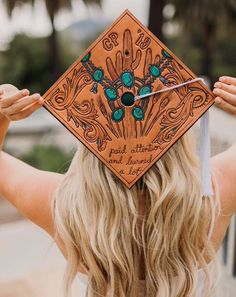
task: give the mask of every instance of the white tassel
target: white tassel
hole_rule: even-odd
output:
[[[142,99],[144,99],[148,97],[152,96],[156,94],[167,92],[171,90],[173,90],[184,86],[187,85],[197,82],[201,81],[204,82],[204,79],[199,77],[197,78],[196,78],[192,80],[187,81],[177,85],[175,85],[171,87],[165,88],[161,90],[150,93],[143,95],[137,96],[135,97],[135,101]]]
[[[201,176],[201,180],[202,196],[210,196],[209,202],[210,200],[211,218],[212,218],[210,227],[208,233],[208,237],[209,241],[211,239],[214,228],[215,222],[215,210],[214,199],[212,199],[214,194],[213,192],[212,185],[211,176],[210,155],[210,116],[209,109],[202,117],[200,121],[200,158]]]
[[[210,127],[209,111],[208,111],[201,117],[200,126],[200,162],[201,178],[201,182],[202,196],[212,196],[214,195],[212,187],[211,175],[210,156]]]

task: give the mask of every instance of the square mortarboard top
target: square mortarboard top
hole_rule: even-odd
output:
[[[44,95],[45,101],[44,107],[53,115],[120,179],[128,188],[132,187],[148,170],[214,103],[214,94],[201,82],[196,82],[165,92],[154,95],[135,101],[135,97],[144,95],[167,88],[192,80],[196,77],[178,58],[127,10],[89,47],[89,48],[59,79]]]

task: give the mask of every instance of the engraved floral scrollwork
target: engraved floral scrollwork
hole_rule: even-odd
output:
[[[172,141],[175,136],[178,132],[190,118],[194,116],[194,110],[202,107],[207,104],[209,100],[209,96],[206,91],[201,88],[196,86],[192,87],[190,85],[186,85],[181,87],[174,90],[180,101],[176,107],[168,107],[161,121],[161,128],[158,134],[153,141],[153,143],[163,144]],[[169,67],[165,69],[165,81],[162,81],[166,87],[169,87],[180,84],[186,81],[183,76],[181,71],[181,67],[174,59],[169,62]],[[192,76],[188,79],[191,80]]]
[[[103,151],[106,149],[107,141],[111,141],[111,139],[108,134],[105,128],[101,125],[97,119],[99,118],[96,108],[95,108],[93,100],[85,100],[80,104],[76,103],[72,103],[74,104],[68,108],[68,121],[73,120],[74,124],[75,122],[76,127],[81,127],[84,131],[83,135],[86,141],[90,143],[96,143],[99,151]]]
[[[101,151],[105,150],[107,142],[111,140],[105,128],[99,123],[98,118],[98,113],[95,107],[93,100],[85,100],[80,103],[76,100],[83,89],[88,85],[92,84],[92,78],[82,66],[79,70],[74,69],[71,80],[68,76],[65,82],[62,87],[57,89],[50,97],[48,103],[54,108],[60,111],[67,111],[67,122],[73,121],[77,128],[83,128],[83,136],[86,141],[90,143],[96,143],[98,150]]]
[[[155,143],[161,144],[172,141],[176,134],[187,121],[189,118],[194,116],[194,109],[198,108],[204,105],[208,101],[208,97],[207,93],[202,90],[195,88],[190,88],[189,91],[183,98],[176,108],[169,108],[166,112],[162,119],[161,124],[161,129],[157,136],[152,142]]]
[[[63,85],[63,89],[59,88],[57,88],[55,92],[51,95],[49,100],[48,102],[51,106],[57,110],[63,110],[69,107],[73,103],[75,99],[83,89],[86,85],[88,85],[92,83],[92,79],[91,77],[83,67],[82,66],[79,70],[75,69],[74,68],[73,74],[71,79],[67,77],[65,82]]]

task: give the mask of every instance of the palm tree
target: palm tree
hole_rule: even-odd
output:
[[[166,3],[166,0],[150,0],[149,19],[149,26],[148,26],[152,33],[158,37],[161,41],[164,41],[164,38],[162,30],[164,19],[163,14],[163,10]]]
[[[229,15],[229,12],[232,13],[236,11],[234,0],[197,0],[193,1],[185,0],[168,0],[175,5],[177,11],[176,16],[178,19],[183,20],[186,26],[187,30],[192,28],[197,25],[203,31],[202,38],[202,49],[203,53],[202,60],[201,73],[212,79],[213,54],[217,35],[217,30],[218,24],[222,17],[222,16]]]
[[[55,28],[55,17],[58,12],[63,8],[67,9],[71,9],[72,7],[72,0],[44,0],[48,13],[52,27],[52,32],[48,39],[49,41],[49,60],[51,61],[52,73],[52,81],[54,81],[58,76],[60,70],[60,66],[59,51],[57,40],[57,32]],[[4,0],[9,16],[11,16],[13,11],[16,6],[28,3],[34,6],[35,2],[35,0],[23,0],[19,2],[18,0]],[[100,5],[102,0],[83,0],[83,2],[87,5],[93,4],[94,3]]]

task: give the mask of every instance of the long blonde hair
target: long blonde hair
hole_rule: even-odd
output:
[[[210,216],[209,205],[210,197],[202,197],[198,156],[196,152],[196,142],[191,130],[180,138],[175,144],[129,191],[93,154],[80,144],[62,183],[56,190],[54,194],[54,216],[57,235],[63,241],[66,250],[68,265],[66,275],[66,292],[69,293],[71,286],[80,266],[85,267],[88,277],[87,297],[109,296],[114,297],[137,297],[139,293],[139,279],[144,275],[145,297],[181,297],[194,296],[197,285],[197,274],[199,267],[203,268],[206,278],[206,284],[204,296],[210,296],[213,285],[213,277],[209,271],[206,258],[216,261],[216,253],[207,233],[213,225],[216,212],[216,206],[213,202],[213,216]],[[145,212],[140,215],[140,202],[145,203]],[[212,184],[217,195],[216,184]],[[176,287],[176,276],[178,280]]]

